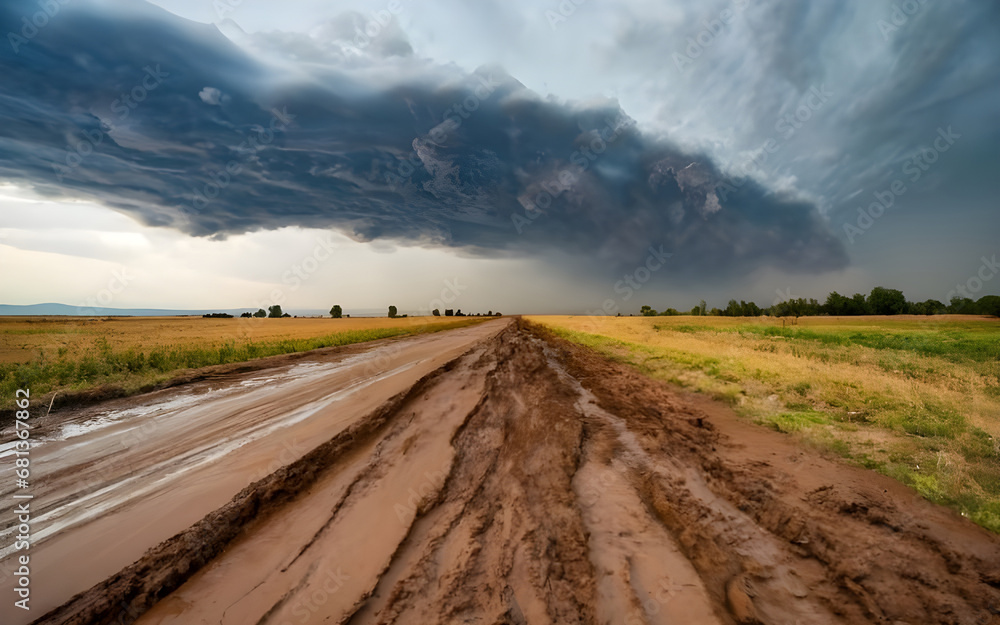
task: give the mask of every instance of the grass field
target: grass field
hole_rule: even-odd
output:
[[[727,400],[739,414],[909,484],[927,499],[952,507],[992,531],[1000,532],[1000,319],[966,316],[900,317],[802,317],[794,324],[771,318],[682,317],[567,317],[543,316],[527,318],[565,337],[632,364],[651,375]]]
[[[80,391],[103,385],[116,385],[126,393],[135,392],[169,378],[179,370],[251,360],[262,357],[452,328],[479,322],[481,318],[410,317],[406,318],[351,318],[209,319],[198,317],[0,317],[0,408],[11,408],[16,388],[30,388],[35,398],[49,393]]]

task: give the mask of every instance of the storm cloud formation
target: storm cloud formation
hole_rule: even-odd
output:
[[[27,182],[44,194],[90,197],[153,225],[175,228],[194,236],[218,236],[291,226],[337,229],[359,240],[389,239],[407,244],[449,247],[480,255],[568,254],[603,259],[617,267],[635,266],[653,244],[671,252],[675,273],[689,277],[737,275],[768,265],[815,273],[843,267],[848,260],[842,245],[813,204],[748,181],[727,179],[706,155],[686,152],[660,137],[643,133],[614,100],[568,103],[540,98],[498,67],[483,67],[472,74],[417,58],[399,29],[367,43],[356,15],[331,23],[321,39],[272,33],[250,36],[239,47],[212,26],[192,23],[142,2],[72,2],[36,26],[39,3],[17,0],[0,7],[0,32],[11,33],[0,49],[0,178]]]
[[[860,238],[869,262],[892,265],[892,254],[926,245],[929,238],[944,248],[947,239],[958,242],[955,249],[934,257],[935,263],[965,252],[969,243],[982,250],[986,240],[971,241],[957,224],[974,220],[979,232],[998,232],[1000,221],[994,207],[1000,184],[995,174],[1000,136],[1000,44],[1000,4],[992,1],[850,0],[837,3],[728,0],[670,3],[672,11],[658,10],[648,0],[622,0],[611,16],[600,16],[615,24],[612,37],[583,61],[602,60],[608,71],[638,76],[632,87],[649,105],[644,117],[710,153],[726,171],[747,169],[771,189],[795,188],[817,202],[839,236],[846,236],[844,225],[856,225],[858,215],[898,180],[908,188],[889,210],[890,217]],[[941,131],[958,140],[944,155],[934,145]],[[753,161],[768,141],[776,141],[779,149],[762,162]],[[816,90],[829,95],[816,106],[811,94]],[[580,19],[566,27],[591,28]],[[940,216],[961,212],[960,222]],[[660,80],[641,80],[654,71]]]

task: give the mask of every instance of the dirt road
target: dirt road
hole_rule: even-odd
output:
[[[180,390],[171,390],[41,419],[33,417],[31,500],[32,531],[31,570],[33,578],[30,615],[4,601],[0,605],[3,625],[26,623],[133,563],[148,549],[188,527],[227,502],[244,487],[294,461],[378,407],[385,399],[412,386],[417,380],[468,350],[473,344],[500,331],[507,321],[502,320],[456,330],[324,351],[319,357],[276,359],[296,362],[248,374],[222,375]],[[15,518],[14,479],[0,482],[0,597],[13,596],[13,551],[15,527],[6,521]],[[0,461],[6,465],[12,450],[12,444],[0,446]]]
[[[503,330],[496,325],[446,333],[441,338],[466,332],[466,353],[378,407],[342,426],[302,433],[306,449],[325,435],[326,441],[242,492],[201,520],[40,622],[50,623],[124,622],[193,624],[312,623],[791,623],[1000,624],[1000,540],[951,512],[929,504],[895,482],[797,447],[786,436],[742,423],[720,405],[670,389],[575,346],[538,335],[518,323]],[[168,517],[180,514],[198,494],[187,477],[175,481]],[[260,465],[245,462],[211,474],[212,481],[253,473]],[[111,516],[106,511],[84,528]],[[32,583],[48,584],[41,572]],[[454,338],[455,357],[464,349]]]

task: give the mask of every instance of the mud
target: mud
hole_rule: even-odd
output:
[[[312,452],[240,493],[233,501],[146,554],[142,559],[38,623],[127,623],[141,613],[138,623],[591,623],[984,624],[1000,623],[1000,539],[947,510],[930,504],[896,482],[799,447],[782,434],[743,423],[724,407],[640,376],[637,372],[518,322],[392,399]]]
[[[0,624],[23,625],[137,561],[148,549],[185,530],[232,499],[240,491],[328,441],[431,372],[467,352],[472,345],[501,331],[508,321],[500,320],[469,327],[374,344],[360,349],[321,352],[312,359],[284,362],[271,369],[217,376],[184,387],[70,411],[58,411],[31,419],[31,563],[32,585],[30,613],[0,601]],[[13,596],[17,555],[14,551],[16,523],[0,523],[0,596]],[[15,519],[14,479],[0,481],[0,519]],[[0,463],[13,462],[11,444],[0,444]],[[0,440],[12,440],[13,432],[5,431]]]

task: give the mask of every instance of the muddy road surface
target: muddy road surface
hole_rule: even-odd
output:
[[[46,542],[61,547],[32,583],[40,594],[81,557],[94,561],[123,543],[154,547],[101,574],[97,584],[39,620],[44,623],[245,624],[339,623],[726,624],[1000,624],[1000,539],[881,476],[802,449],[784,435],[744,423],[719,404],[675,390],[518,322],[500,322],[423,338],[451,341],[451,351],[389,376],[412,359],[403,358],[372,382],[356,417],[343,417],[333,402],[296,421],[294,409],[264,408],[269,400],[246,401],[254,389],[289,384],[284,377],[212,401],[239,404],[238,423],[251,422],[267,434],[215,460],[185,470],[194,447],[166,432],[159,459],[177,458],[127,490],[137,493],[131,502],[101,509],[88,521],[62,527]],[[222,441],[239,435],[215,412],[188,416],[189,428],[205,419],[217,428],[198,439],[221,454]],[[265,464],[294,431],[302,449],[275,471]],[[119,478],[131,479],[157,464],[137,457],[134,471],[122,470]],[[69,465],[76,456],[103,457],[86,446],[61,455]],[[138,518],[126,513],[148,501],[160,502]],[[228,503],[218,504],[224,489],[205,491],[216,482],[229,486]],[[167,486],[144,489],[178,470]],[[53,519],[71,518],[83,509],[69,509]],[[73,476],[65,476],[66,497],[71,498]],[[297,422],[272,431],[276,419]],[[82,476],[88,465],[77,460],[75,471]],[[326,386],[320,377],[304,385]],[[270,440],[267,451],[251,448]]]
[[[280,366],[242,374],[222,375],[191,385],[75,411],[55,411],[47,418],[33,417],[30,495],[32,538],[30,615],[3,600],[0,604],[0,624],[11,625],[29,622],[136,561],[149,548],[187,528],[227,502],[248,485],[289,464],[371,412],[391,396],[412,386],[418,379],[467,351],[472,345],[499,332],[509,321],[500,320],[455,330],[327,350],[307,359],[298,354],[273,359]],[[0,597],[13,596],[15,526],[6,521],[15,518],[14,479],[0,482]],[[0,464],[12,466],[13,443],[0,446]],[[0,441],[14,440],[7,431]]]

